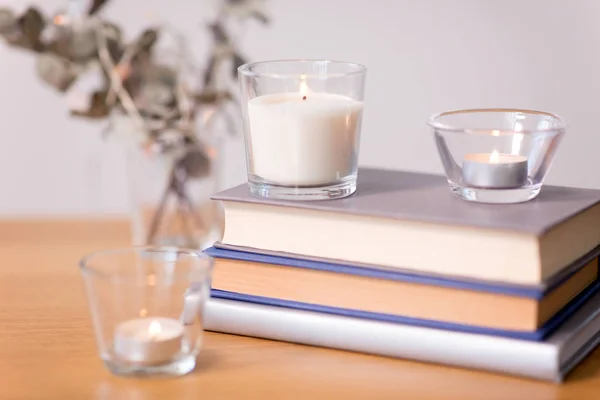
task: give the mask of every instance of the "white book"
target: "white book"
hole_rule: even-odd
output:
[[[600,341],[600,293],[596,293],[562,326],[544,341],[538,342],[396,324],[342,316],[212,298],[207,303],[204,316],[204,325],[206,330],[365,353],[374,354],[482,370],[543,380],[560,382]]]

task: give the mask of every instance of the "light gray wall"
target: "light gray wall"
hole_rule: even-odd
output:
[[[441,168],[431,135],[425,123],[430,114],[449,109],[479,107],[516,107],[552,111],[564,116],[571,124],[546,183],[600,188],[600,177],[598,117],[600,112],[600,0],[271,0],[270,9],[275,23],[268,30],[254,24],[248,31],[243,49],[254,59],[301,58],[327,58],[354,61],[368,65],[366,106],[360,164],[441,173]],[[100,149],[99,125],[68,119],[63,99],[35,80],[33,56],[0,46],[0,115],[2,119],[0,154],[0,215],[77,214],[125,212],[127,206],[123,164],[117,154],[109,154],[110,162],[104,168],[106,178],[102,191],[88,182],[90,175],[99,176],[98,161],[107,157]],[[127,25],[132,34],[145,24],[164,17],[194,38],[198,54],[206,46],[199,29],[211,10],[212,1],[166,0],[137,1],[113,0],[107,15]],[[244,144],[238,139],[229,144],[225,185],[232,185],[245,180]],[[67,1],[41,0],[45,10],[52,10]],[[0,0],[0,4],[27,4],[18,0]]]

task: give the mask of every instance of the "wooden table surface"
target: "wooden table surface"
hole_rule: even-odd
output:
[[[82,284],[77,265],[79,258],[87,252],[128,245],[127,225],[121,222],[5,221],[0,224],[0,399],[215,399],[338,399],[528,399],[600,399],[600,350],[596,350],[570,376],[566,383],[559,385],[421,363],[207,332],[198,368],[186,377],[171,379],[137,379],[112,376],[104,367],[97,354]]]

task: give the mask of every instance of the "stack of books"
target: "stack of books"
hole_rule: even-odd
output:
[[[211,297],[205,309],[205,328],[209,330],[478,369],[559,382],[600,340],[600,283],[598,279],[598,256],[600,252],[600,190],[545,186],[540,195],[531,202],[507,205],[470,203],[451,194],[444,176],[366,168],[359,171],[358,189],[355,195],[341,200],[301,202],[252,197],[244,184],[213,196],[222,203],[225,211],[224,239],[205,251],[215,258]]]

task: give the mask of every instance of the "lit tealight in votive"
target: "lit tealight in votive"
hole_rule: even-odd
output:
[[[495,150],[492,154],[488,153],[468,154],[464,157],[462,167],[462,179],[464,183],[474,187],[499,189],[506,188],[514,188],[526,185],[528,172],[528,162],[526,157],[520,155],[504,154],[500,154]]]
[[[167,318],[140,318],[126,321],[118,325],[115,330],[114,343],[114,351],[117,356],[129,362],[149,365],[165,363],[173,359],[181,351],[181,345],[184,334],[184,327],[178,320]]]

